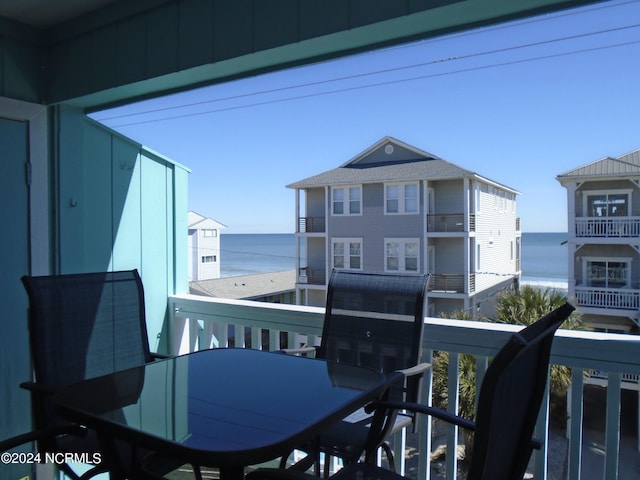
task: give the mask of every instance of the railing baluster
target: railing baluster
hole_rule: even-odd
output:
[[[547,480],[548,464],[548,443],[549,421],[549,386],[547,381],[545,388],[545,392],[536,424],[536,427],[534,433],[534,438],[540,439],[542,443],[540,450],[534,450],[533,455],[535,460],[534,465],[534,478],[538,480]]]
[[[584,369],[575,367],[571,370],[572,378],[572,382],[568,392],[567,404],[569,409],[569,414],[567,432],[569,440],[568,461],[568,480],[579,480],[581,476],[582,450],[583,430],[583,409],[584,387]]]
[[[259,327],[251,327],[251,348],[261,350],[263,349],[262,342],[262,329]]]
[[[279,350],[281,349],[280,342],[280,331],[278,330],[270,329],[269,332],[269,350],[273,351],[275,350]]]
[[[459,402],[459,354],[450,352],[448,362],[448,395],[447,410],[454,414],[458,414]],[[447,424],[447,438],[446,470],[446,476],[447,480],[455,480],[457,477],[457,456],[458,434],[458,427],[453,424]]]
[[[607,395],[606,422],[605,451],[606,450],[604,479],[609,480],[614,480],[618,478],[618,463],[620,447],[620,425],[621,393],[621,374],[616,372],[609,372],[608,377]]]
[[[432,423],[428,417],[424,415],[419,415],[417,419],[418,443],[418,465],[417,480],[431,480],[431,472],[429,454],[432,448]],[[433,371],[430,369],[425,374],[422,384],[422,401],[432,406]],[[433,350],[423,350],[423,354],[422,361],[433,364]]]

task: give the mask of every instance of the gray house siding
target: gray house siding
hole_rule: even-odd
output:
[[[466,209],[463,203],[463,181],[458,179],[456,180],[442,180],[429,182],[429,187],[434,189],[435,210],[434,213],[463,213]]]
[[[384,215],[384,184],[363,185],[362,200],[362,215],[330,215],[329,226],[331,240],[343,238],[362,238],[363,261],[363,270],[374,271],[384,271],[385,246],[384,242],[385,238],[422,238],[422,214],[394,215]],[[424,267],[424,259],[420,259],[420,266]],[[420,249],[421,253],[424,248],[421,240]],[[420,200],[420,212],[424,211]],[[353,232],[358,232],[356,236]]]
[[[316,189],[309,189],[306,194],[306,217],[325,217],[327,211],[325,205],[325,188],[318,188]]]
[[[307,265],[309,268],[323,270],[325,269],[325,256],[326,258],[325,247],[326,243],[324,238],[311,237],[307,241]]]
[[[435,246],[435,266],[430,266],[430,268],[435,268],[435,272],[444,272],[455,275],[464,274],[465,270],[464,259],[461,253],[464,251],[465,241],[463,238],[438,238],[434,239],[430,239],[430,245]]]

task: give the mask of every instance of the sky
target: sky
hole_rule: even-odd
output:
[[[567,227],[566,191],[556,179],[557,175],[608,156],[618,156],[640,149],[640,0],[618,0],[400,46],[212,86],[94,113],[92,118],[190,168],[188,208],[228,226],[224,233],[293,233],[295,229],[295,193],[285,185],[342,165],[388,135],[521,192],[516,201],[523,232],[564,232]]]

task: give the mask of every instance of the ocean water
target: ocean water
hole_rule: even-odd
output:
[[[563,289],[567,289],[568,261],[568,255],[567,246],[562,243],[567,241],[568,233],[539,233],[522,233],[522,240],[521,264],[522,272],[522,283]]]
[[[295,269],[295,234],[226,234],[222,233],[221,238],[221,276],[226,277]],[[522,283],[559,288],[566,288],[567,278],[567,247],[561,243],[567,240],[567,233],[523,233],[521,258],[522,266]]]
[[[221,277],[225,277],[290,270],[295,269],[296,259],[295,234],[227,234],[221,233],[220,240]]]

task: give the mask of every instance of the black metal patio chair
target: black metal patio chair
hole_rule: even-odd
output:
[[[523,478],[533,450],[541,444],[532,437],[547,383],[551,348],[555,332],[575,308],[566,303],[533,324],[514,334],[492,360],[484,376],[479,393],[475,422],[469,420],[440,409],[415,403],[384,401],[371,405],[367,408],[383,415],[389,410],[404,409],[438,418],[474,432],[473,446],[467,480],[515,480]],[[405,480],[405,478],[389,470],[377,466],[370,461],[366,463],[356,463],[348,465],[333,476],[332,480]],[[278,469],[259,469],[252,473],[250,480],[298,480],[313,478],[300,472]],[[374,446],[379,438],[373,434],[369,441]]]
[[[421,388],[420,384],[423,374],[431,365],[420,363],[422,335],[424,322],[424,302],[429,275],[352,272],[334,270],[331,276],[328,287],[323,332],[320,347],[283,350],[288,353],[303,353],[315,350],[316,357],[375,369],[382,372],[402,371],[405,375],[403,384],[390,389],[388,393],[390,400],[419,401]],[[339,457],[346,463],[356,462],[366,450],[372,416],[361,411],[329,428],[313,446],[301,446],[301,450],[310,454],[308,458],[314,458],[318,469],[319,452],[325,455],[324,471],[328,472],[331,457]],[[389,462],[393,466],[393,455],[384,438],[412,424],[414,414],[394,411],[385,418],[379,445],[384,450]]]
[[[37,442],[38,452],[92,453],[101,451],[102,445],[94,433],[64,420],[54,411],[54,396],[57,391],[73,383],[154,361],[159,356],[150,352],[146,323],[143,285],[137,270],[45,276],[22,276],[29,301],[29,327],[30,347],[33,366],[33,380],[20,384],[31,393],[34,432],[5,441],[3,448],[14,448],[20,440]],[[145,463],[144,458],[152,459],[154,455],[120,444],[121,460],[132,472]],[[89,478],[106,470],[107,465],[101,462],[82,475],[77,473],[66,463],[59,468],[72,479]],[[181,465],[176,461],[163,459],[152,464],[161,470],[148,473],[161,475]]]

